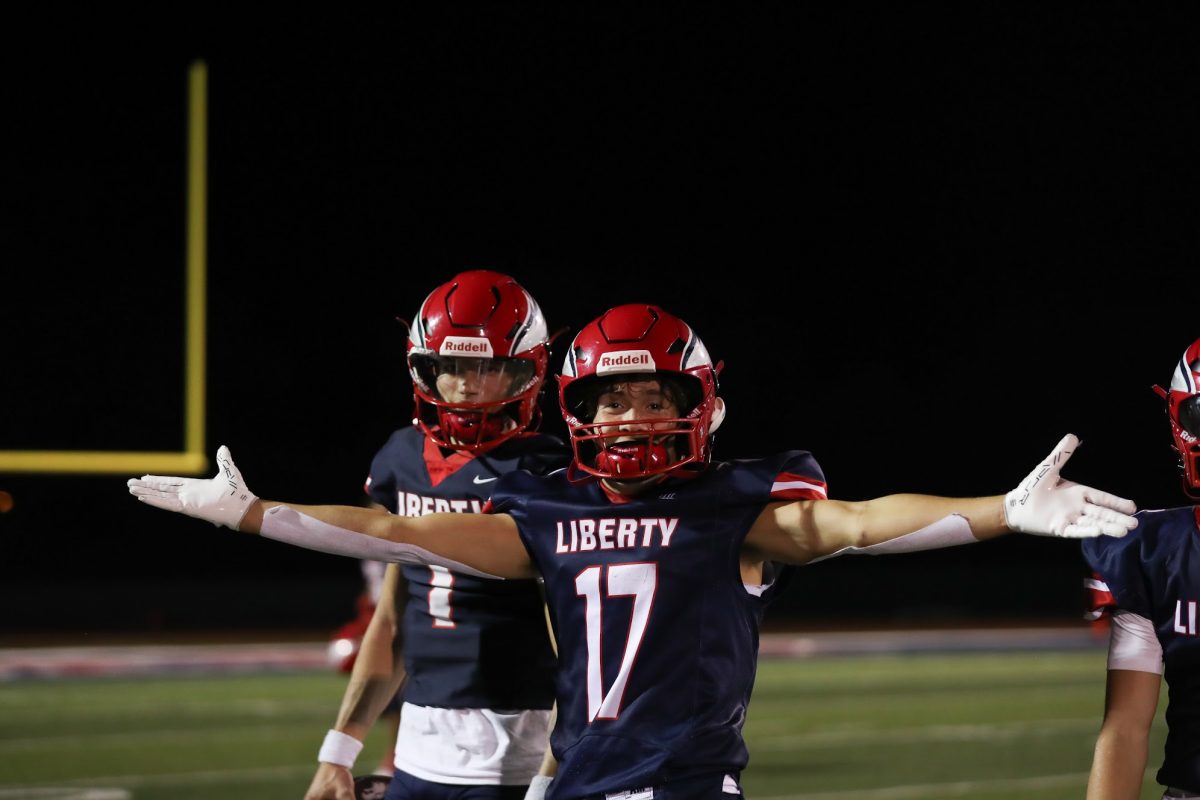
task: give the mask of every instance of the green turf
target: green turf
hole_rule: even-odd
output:
[[[743,784],[752,800],[916,800],[967,797],[977,800],[1053,800],[1082,797],[1102,707],[1104,653],[1063,653],[845,658],[762,662],[746,733],[753,758]],[[301,797],[312,774],[314,753],[340,702],[345,677],[319,673],[246,677],[14,682],[0,684],[0,800],[20,798],[19,787],[123,787],[135,800],[253,800]],[[1151,766],[1157,766],[1165,730],[1158,722],[1151,743]],[[382,745],[374,733],[359,763],[373,764]],[[1159,798],[1150,771],[1141,798]]]

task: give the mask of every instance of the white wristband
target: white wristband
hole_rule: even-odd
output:
[[[545,795],[553,779],[551,776],[535,775],[532,779],[525,795],[524,800],[544,800]]]
[[[318,762],[330,763],[352,770],[357,757],[363,748],[363,742],[349,735],[331,728],[327,733],[318,755]]]

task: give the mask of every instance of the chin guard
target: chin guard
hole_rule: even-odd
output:
[[[462,411],[451,409],[437,409],[441,430],[451,441],[471,446],[496,443],[511,427],[505,415],[475,411]]]
[[[626,442],[610,445],[600,450],[596,457],[595,464],[596,469],[618,479],[625,477],[635,478],[663,471],[669,466],[670,460],[666,445],[661,442],[641,441],[643,442]]]

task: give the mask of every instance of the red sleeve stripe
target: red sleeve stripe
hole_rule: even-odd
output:
[[[494,508],[490,497],[485,503],[481,510],[481,513],[485,513],[487,514],[494,513]]]
[[[776,480],[771,487],[771,498],[775,500],[818,499],[827,499],[826,484],[789,475],[781,475],[780,478],[785,478],[789,480]]]
[[[1105,611],[1115,606],[1116,602],[1107,585],[1104,581],[1098,578],[1089,578],[1084,580],[1084,586],[1088,590],[1090,610],[1084,614],[1086,620],[1092,621],[1100,619],[1104,615]]]

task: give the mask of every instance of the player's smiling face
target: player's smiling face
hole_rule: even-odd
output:
[[[647,452],[660,452],[667,461],[674,461],[677,455],[674,435],[650,436],[647,432],[658,430],[673,430],[675,425],[667,420],[678,419],[679,406],[672,393],[656,379],[635,379],[612,384],[598,396],[593,422],[607,424],[606,430],[614,435],[601,439],[612,464],[626,458],[643,465],[648,461]],[[626,479],[615,478],[605,479],[605,483],[620,494],[636,495],[663,480],[664,474]]]
[[[593,423],[621,423],[613,428],[622,434],[608,441],[615,443],[647,439],[645,435],[639,436],[629,435],[635,432],[673,428],[669,423],[655,423],[656,419],[676,419],[679,415],[678,405],[669,392],[665,392],[659,380],[647,379],[615,384],[599,395]]]

